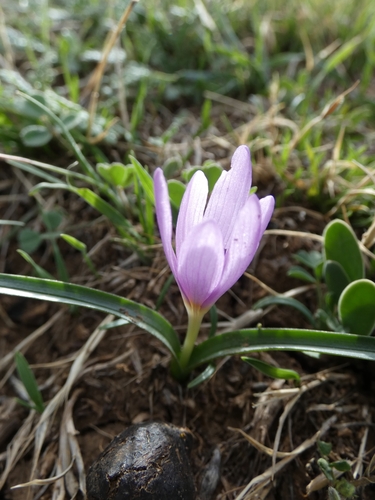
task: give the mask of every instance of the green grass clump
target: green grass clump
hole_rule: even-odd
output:
[[[77,144],[88,164],[111,163],[119,159],[112,151],[122,142],[138,145],[148,142],[162,149],[167,145],[198,136],[220,135],[235,145],[245,142],[250,145],[256,162],[271,165],[273,174],[280,179],[283,187],[279,203],[290,197],[297,201],[307,197],[320,211],[339,210],[343,199],[347,200],[349,215],[358,216],[358,224],[367,225],[373,216],[372,194],[349,190],[359,185],[362,191],[374,184],[370,177],[364,182],[363,168],[372,168],[375,160],[372,145],[375,110],[371,92],[371,81],[375,64],[375,10],[371,0],[363,0],[356,2],[312,0],[284,2],[280,0],[240,0],[236,2],[178,0],[172,4],[165,0],[135,3],[124,28],[110,51],[98,88],[98,99],[94,98],[96,68],[126,7],[118,0],[108,4],[94,0],[87,2],[62,2],[55,0],[48,3],[30,1],[26,6],[9,2],[4,8],[5,29],[0,41],[5,63],[0,71],[0,140],[4,151],[31,156],[48,155],[52,164],[57,142],[66,156],[66,164],[75,155],[72,140]],[[183,135],[189,116],[183,108],[194,109],[193,116],[200,123]],[[129,163],[129,147],[120,148],[120,160],[125,164]],[[166,108],[173,111],[157,124],[161,110]],[[180,158],[182,167],[190,160],[192,149]],[[56,119],[35,104],[34,98],[55,115]],[[360,83],[348,93],[344,94],[358,79]],[[81,172],[87,173],[84,162],[80,161]],[[67,141],[66,129],[73,139]]]

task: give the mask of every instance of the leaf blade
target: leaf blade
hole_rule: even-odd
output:
[[[221,334],[206,340],[194,348],[186,370],[190,370],[204,363],[209,363],[218,358],[230,355],[245,355],[252,352],[263,351],[282,350],[319,352],[324,354],[344,356],[355,358],[375,361],[375,338],[371,337],[344,333],[335,333],[323,331],[298,329],[272,328],[247,329]]]
[[[176,359],[181,348],[177,334],[170,323],[157,312],[147,307],[116,295],[82,286],[58,281],[4,274],[0,273],[0,293],[56,302],[90,308],[115,315],[131,322],[155,336],[170,350]]]

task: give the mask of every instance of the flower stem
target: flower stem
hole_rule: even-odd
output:
[[[189,362],[192,351],[194,347],[195,342],[198,335],[204,314],[204,312],[199,311],[198,313],[196,312],[188,311],[188,326],[186,336],[181,351],[179,360],[180,362],[181,369],[184,370]]]

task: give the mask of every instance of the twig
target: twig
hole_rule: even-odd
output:
[[[95,70],[93,75],[88,83],[88,87],[92,89],[89,107],[89,117],[87,133],[87,137],[90,137],[93,122],[97,107],[100,86],[108,59],[110,53],[115,44],[117,39],[128,19],[134,6],[139,0],[131,0],[131,1],[125,10],[117,25],[116,29],[112,31],[104,47],[103,53],[102,57]]]

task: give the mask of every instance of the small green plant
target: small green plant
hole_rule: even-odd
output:
[[[44,402],[34,375],[24,355],[20,352],[16,352],[14,358],[18,375],[31,401],[25,401],[18,398],[17,399],[20,404],[27,407],[27,408],[34,409],[39,413],[42,413],[44,410]]]
[[[356,489],[352,482],[342,477],[338,478],[339,473],[350,472],[351,466],[349,462],[345,460],[340,460],[330,461],[329,456],[332,450],[332,444],[318,440],[318,449],[321,456],[317,462],[320,469],[329,482],[328,493],[328,500],[334,500],[351,499],[354,497]]]
[[[310,322],[313,326],[326,328],[338,332],[356,333],[362,335],[369,335],[373,332],[375,325],[375,283],[365,277],[364,264],[358,240],[349,225],[343,221],[337,219],[330,222],[326,227],[323,233],[323,252],[314,251],[308,252],[302,250],[293,256],[301,265],[292,266],[288,272],[288,276],[316,285],[318,305],[315,315],[297,299],[281,296],[267,297],[257,302],[253,307],[258,308],[265,307],[269,305],[288,305],[300,311]]]
[[[37,276],[48,279],[53,279],[53,276],[47,271],[37,264],[30,255],[38,249],[43,242],[48,242],[52,247],[54,258],[59,279],[63,281],[69,281],[69,275],[63,258],[57,243],[57,240],[60,234],[58,229],[63,220],[63,216],[61,212],[57,210],[50,210],[48,211],[42,211],[42,220],[47,231],[44,233],[28,228],[21,229],[18,234],[18,242],[20,246],[18,252],[32,267]]]
[[[86,244],[80,241],[76,238],[72,236],[67,234],[61,233],[60,235],[63,240],[67,242],[70,246],[77,250],[82,254],[83,260],[91,271],[98,278],[98,274],[92,261],[89,256],[87,252],[87,248]]]

